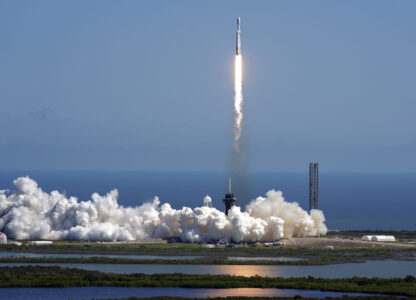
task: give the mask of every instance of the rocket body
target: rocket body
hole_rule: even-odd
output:
[[[237,18],[237,23],[236,40],[236,55],[241,55],[241,38],[240,21],[240,17]]]

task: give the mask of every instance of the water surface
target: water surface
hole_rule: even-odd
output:
[[[179,297],[198,298],[239,296],[264,297],[293,297],[297,295],[304,297],[324,298],[325,297],[342,297],[343,295],[356,296],[367,296],[375,294],[353,293],[333,292],[314,290],[277,289],[273,288],[262,289],[258,288],[241,288],[219,289],[202,289],[180,288],[145,288],[123,287],[72,287],[68,288],[1,288],[0,299],[27,300],[51,300],[70,299],[91,299],[92,295],[95,298],[116,298],[139,297],[151,297],[164,296]]]
[[[416,276],[416,261],[406,261],[385,260],[381,261],[368,261],[364,263],[358,263],[340,264],[320,266],[298,266],[276,265],[193,265],[149,264],[70,264],[20,263],[1,263],[0,266],[17,266],[28,265],[59,266],[65,268],[75,268],[105,272],[122,273],[128,274],[137,273],[153,274],[168,273],[201,274],[210,274],[212,275],[223,274],[243,276],[250,276],[287,277],[303,277],[310,276],[322,278],[341,278],[357,276],[362,277],[382,277],[386,278],[399,277],[404,277],[408,275]]]
[[[303,258],[289,257],[239,257],[231,256],[226,258],[229,260],[242,261],[295,261],[304,260]]]

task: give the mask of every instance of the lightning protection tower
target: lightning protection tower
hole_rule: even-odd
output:
[[[309,210],[316,209],[318,209],[318,163],[310,163],[309,168]]]

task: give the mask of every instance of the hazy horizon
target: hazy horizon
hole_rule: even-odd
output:
[[[211,197],[213,206],[222,211],[224,207],[222,200],[227,189],[227,174],[220,172],[179,172],[89,171],[49,171],[29,171],[25,172],[15,171],[0,171],[0,190],[9,189],[13,191],[17,189],[12,183],[18,177],[27,175],[37,182],[38,186],[45,192],[59,191],[64,195],[77,197],[81,201],[89,200],[94,192],[104,196],[114,189],[118,189],[118,200],[120,205],[131,207],[152,201],[155,196],[159,197],[161,203],[168,203],[174,208],[179,209],[183,206],[192,207],[200,207],[206,194]],[[323,211],[330,229],[342,228],[347,229],[410,229],[415,227],[415,220],[413,216],[414,198],[416,191],[416,173],[333,173],[321,172],[319,187],[319,208]],[[250,182],[252,189],[248,199],[243,199],[238,191],[236,205],[244,208],[253,199],[260,196],[264,197],[268,190],[281,190],[286,201],[299,203],[303,209],[308,209],[308,172],[282,172],[278,173],[260,172],[252,175]]]
[[[227,170],[190,170],[168,169],[165,170],[161,169],[151,169],[147,170],[131,169],[67,169],[52,169],[54,168],[46,169],[6,169],[2,168],[0,172],[93,172],[91,173],[100,172],[118,172],[135,173],[133,172],[142,173],[212,173],[225,174],[229,177]],[[416,171],[382,171],[384,170],[376,171],[356,171],[352,170],[346,171],[341,170],[333,171],[319,170],[319,174],[325,173],[326,174],[416,174]],[[249,174],[292,174],[290,173],[299,174],[308,174],[309,172],[308,166],[303,170],[281,170],[277,171],[269,170],[261,170],[246,172]]]

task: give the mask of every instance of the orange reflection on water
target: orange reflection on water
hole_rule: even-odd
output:
[[[264,297],[295,296],[290,291],[286,290],[273,289],[269,288],[264,289],[260,288],[231,288],[229,289],[201,289],[198,292],[198,298],[215,297]]]
[[[271,266],[263,265],[217,265],[216,268],[218,271],[218,273],[249,277],[259,275],[257,276],[277,277],[285,275],[276,265]]]

